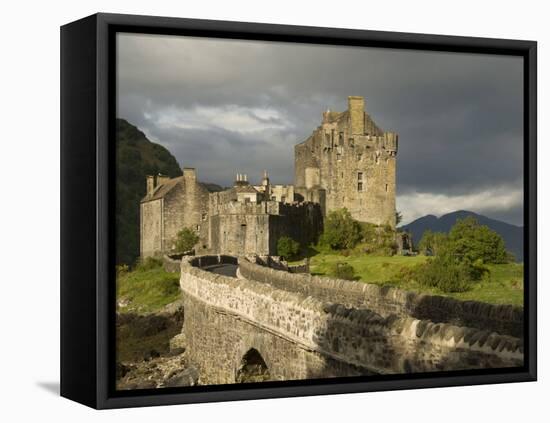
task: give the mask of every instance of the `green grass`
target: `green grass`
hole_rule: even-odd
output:
[[[158,311],[168,304],[176,300],[180,297],[179,281],[179,274],[166,272],[162,267],[158,266],[150,269],[138,269],[128,272],[120,274],[117,278],[117,300],[119,311],[126,312],[145,313]]]
[[[323,275],[328,275],[331,265],[338,262],[344,262],[354,267],[357,280],[365,282],[392,286],[411,291],[447,296],[464,300],[474,300],[497,304],[506,304],[523,305],[523,264],[514,263],[494,265],[489,265],[490,276],[474,284],[471,290],[459,293],[446,293],[434,288],[425,287],[412,280],[408,281],[400,277],[400,272],[425,262],[428,258],[421,255],[408,257],[404,256],[388,256],[355,255],[345,256],[340,254],[328,252],[321,252],[310,258],[310,267],[312,274]]]

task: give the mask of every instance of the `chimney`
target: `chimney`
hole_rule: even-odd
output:
[[[365,107],[364,98],[359,96],[348,96],[348,109],[350,117],[351,127],[351,135],[364,135],[364,115]]]
[[[159,173],[157,177],[157,186],[165,183],[169,181],[170,179],[170,177],[165,175],[163,175]]]
[[[187,168],[183,168],[183,174],[185,181],[196,181],[196,172],[195,168],[189,168],[185,167]]]
[[[154,190],[155,186],[155,177],[152,175],[147,175],[146,178],[146,183],[147,195],[151,195]]]

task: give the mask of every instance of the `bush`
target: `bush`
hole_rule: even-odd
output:
[[[355,271],[353,267],[347,263],[343,262],[338,262],[332,264],[329,268],[329,275],[339,279],[351,280],[355,280]]]
[[[425,255],[436,255],[444,248],[446,244],[448,239],[447,234],[440,232],[433,232],[430,230],[426,230],[423,234],[422,238],[419,242],[418,247],[420,252]]]
[[[126,264],[119,264],[121,265],[116,265],[116,273],[117,277],[120,276],[127,274],[129,270],[129,266]]]
[[[176,237],[175,242],[175,252],[180,253],[184,253],[188,251],[192,250],[199,240],[199,238],[195,232],[189,228],[184,228],[179,231]]]
[[[279,238],[277,244],[277,254],[287,259],[291,259],[295,258],[299,251],[300,247],[299,243],[293,239],[287,236],[282,236],[284,237]]]
[[[396,231],[392,229],[389,225],[379,226],[369,223],[360,223],[361,229],[361,244],[357,247],[361,253],[364,253],[381,256],[392,256],[396,254],[398,247],[396,240]]]
[[[471,289],[472,285],[471,273],[467,265],[458,261],[447,255],[439,255],[434,258],[429,260],[426,264],[419,266],[415,273],[417,281],[422,285],[437,288],[444,292],[463,292]]]
[[[161,259],[156,257],[146,257],[145,259],[139,258],[136,264],[136,270],[139,271],[146,271],[161,267],[163,263]]]
[[[340,250],[353,248],[361,239],[361,227],[359,223],[351,217],[350,212],[345,208],[329,212],[324,224],[324,230],[320,240],[320,244],[332,248],[330,249]]]

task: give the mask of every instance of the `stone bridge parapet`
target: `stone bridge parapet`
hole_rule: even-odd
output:
[[[237,259],[227,256],[203,256],[182,258],[180,283],[184,298],[185,318],[183,333],[188,359],[199,368],[201,385],[240,382],[246,369],[263,366],[262,380],[289,380],[361,375],[435,371],[480,368],[520,366],[523,362],[523,348],[521,339],[466,327],[461,327],[446,323],[436,323],[397,313],[382,314],[361,304],[340,303],[297,289],[288,289],[279,281],[265,277],[263,281],[256,280],[260,274],[265,276],[272,270],[240,259],[239,270],[244,279],[219,275],[200,268],[227,263],[234,265]],[[246,361],[248,357],[254,357],[252,365]],[[292,277],[299,275],[282,272]]]
[[[325,301],[337,303],[352,307],[366,307],[383,316],[388,316],[393,314],[461,326],[477,328],[515,337],[523,338],[524,320],[523,308],[510,305],[497,305],[473,301],[463,301],[447,297],[425,294],[419,294],[392,287],[304,274],[291,274],[269,266],[271,262],[263,258],[257,260],[256,264],[252,258],[246,259],[239,260],[239,270],[242,276],[248,279],[266,283],[283,290],[297,292]]]

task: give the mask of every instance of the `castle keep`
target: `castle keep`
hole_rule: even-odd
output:
[[[303,142],[295,146],[295,192],[299,194],[306,200],[320,203],[325,215],[333,209],[347,208],[355,220],[381,225],[389,224],[394,229],[396,224],[395,217],[396,161],[398,137],[395,133],[382,131],[365,111],[365,103],[363,97],[348,97],[348,110],[343,112],[326,111],[323,116],[321,125]]]
[[[200,240],[195,249],[197,253],[241,255],[276,255],[278,238],[288,236],[304,245],[317,241],[322,229],[323,219],[330,211],[346,207],[357,221],[395,227],[395,190],[397,137],[395,133],[382,131],[365,111],[365,103],[363,97],[348,97],[348,111],[323,113],[321,125],[303,142],[295,146],[295,185],[273,185],[265,171],[259,185],[252,185],[245,174],[237,174],[233,187],[220,192],[210,192],[207,185],[198,182],[195,169],[185,168],[183,176],[171,179],[160,175],[147,177],[147,195],[141,200],[140,254],[144,257],[173,252],[177,233],[185,227],[195,230]]]

